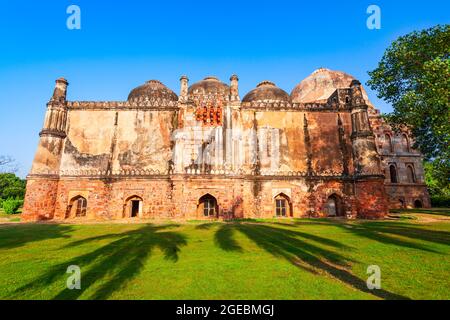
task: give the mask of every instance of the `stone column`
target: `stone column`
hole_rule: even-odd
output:
[[[188,93],[188,82],[189,80],[187,76],[183,75],[180,79],[180,100],[181,102],[185,102],[187,101]]]
[[[368,107],[363,97],[360,82],[357,80],[353,80],[351,85],[352,99],[352,108],[351,112],[352,126],[352,140],[354,155],[354,161],[357,174],[368,175],[381,175],[381,165],[380,158],[377,151],[374,135],[370,127],[367,109]]]
[[[238,83],[239,79],[237,75],[232,75],[230,78],[231,83],[230,84],[230,100],[233,101],[238,101],[240,100],[239,96]]]

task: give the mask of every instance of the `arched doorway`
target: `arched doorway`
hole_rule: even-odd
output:
[[[209,194],[206,194],[199,199],[198,208],[198,214],[203,217],[208,218],[218,217],[218,207],[216,198]]]
[[[275,197],[275,216],[278,217],[291,217],[292,215],[291,204],[290,200],[288,196],[282,193]]]
[[[124,211],[123,216],[126,217],[132,217],[130,218],[137,217],[141,217],[142,215],[143,205],[143,201],[141,197],[135,195],[130,197],[125,201],[124,207]]]
[[[76,217],[84,217],[86,216],[87,208],[87,199],[82,196],[76,196],[70,200],[69,204],[67,208],[65,218]]]
[[[325,207],[328,217],[343,217],[344,215],[344,211],[341,197],[335,194],[334,194],[330,196],[329,196]]]
[[[414,207],[417,208],[423,208],[423,204],[421,200],[418,199],[414,201]]]

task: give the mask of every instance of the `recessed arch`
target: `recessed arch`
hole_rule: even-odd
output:
[[[219,213],[218,203],[216,198],[212,195],[208,193],[200,197],[198,201],[197,211],[199,215],[203,217],[208,218],[218,217]]]
[[[385,134],[385,143],[386,147],[390,153],[393,153],[394,151],[393,143],[392,138],[390,134]]]
[[[70,200],[66,212],[65,218],[76,217],[85,217],[87,212],[87,199],[81,195],[77,195]]]
[[[411,165],[407,165],[407,174],[408,182],[411,183],[416,183],[416,177],[414,167]]]
[[[402,134],[402,150],[406,152],[410,152],[410,144],[408,136],[406,134]]]
[[[417,208],[423,208],[423,203],[420,199],[416,199],[414,202],[414,207]]]
[[[277,217],[291,217],[293,216],[292,205],[290,198],[286,194],[282,193],[280,193],[274,197],[275,215]]]

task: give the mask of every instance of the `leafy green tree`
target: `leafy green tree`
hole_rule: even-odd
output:
[[[415,138],[415,146],[424,154],[425,159],[432,162],[427,167],[427,175],[431,192],[439,192],[448,187],[450,179],[450,25],[439,25],[429,29],[413,32],[398,38],[385,52],[377,68],[369,73],[371,79],[367,82],[370,87],[378,92],[378,97],[383,99],[392,104],[394,111],[385,117],[395,130],[408,129]]]
[[[25,194],[26,181],[21,179],[12,173],[0,173],[0,199],[23,199]]]

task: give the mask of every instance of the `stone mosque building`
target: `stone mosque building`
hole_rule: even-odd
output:
[[[136,218],[176,219],[185,220],[212,219],[339,216],[350,218],[382,218],[390,208],[431,206],[425,184],[421,154],[412,148],[411,137],[406,133],[395,133],[382,119],[379,111],[372,105],[359,81],[346,73],[320,68],[299,83],[290,94],[269,81],[263,81],[240,99],[238,77],[233,74],[228,85],[214,77],[208,77],[189,86],[187,77],[181,77],[179,96],[159,81],[151,80],[131,91],[126,101],[66,101],[68,82],[62,78],[57,80],[53,95],[48,103],[43,127],[31,171],[28,175],[23,220],[46,220],[83,219],[98,220]]]

